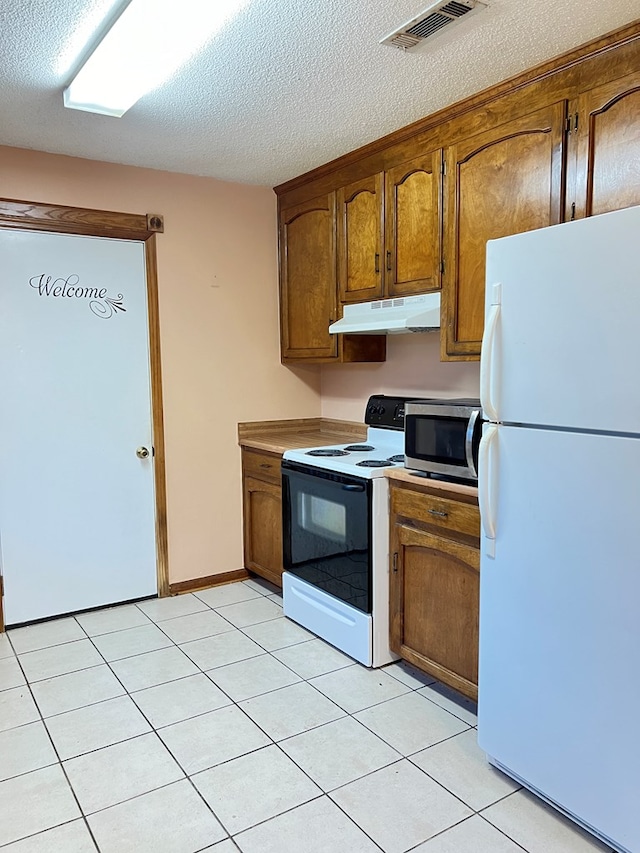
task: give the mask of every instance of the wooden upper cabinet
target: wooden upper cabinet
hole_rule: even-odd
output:
[[[341,302],[361,302],[380,298],[421,293],[440,289],[441,237],[442,149],[419,156],[389,170],[352,183],[340,189],[337,196],[339,293]]]
[[[485,259],[488,240],[559,223],[563,212],[563,157],[566,103],[562,101],[450,146],[445,150],[445,269],[444,280],[445,302],[445,323],[442,332],[441,360],[479,358],[484,322]]]
[[[335,202],[335,193],[331,192],[280,212],[281,330],[283,360],[324,359],[337,358],[338,344],[336,337],[329,334],[328,326],[336,317],[337,290],[336,279]]]
[[[386,283],[385,294],[391,296],[413,294],[440,289],[441,237],[442,149],[422,155],[389,170],[385,173],[386,227],[385,278]]]
[[[575,202],[575,217],[580,218],[640,204],[640,71],[613,81],[582,93],[576,101],[570,104],[570,113],[573,124],[569,143],[575,148],[575,194],[573,200],[568,197],[568,206]]]
[[[340,188],[337,195],[339,284],[341,302],[358,302],[381,298],[383,294],[383,174],[378,174]]]

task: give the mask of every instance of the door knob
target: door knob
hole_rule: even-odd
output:
[[[150,454],[148,448],[147,448],[143,446],[137,448],[136,453],[137,457],[141,459],[145,459],[149,457]]]

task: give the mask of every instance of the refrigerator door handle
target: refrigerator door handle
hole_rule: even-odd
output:
[[[479,451],[479,467],[480,473],[478,499],[484,537],[487,541],[485,552],[490,557],[495,557],[496,519],[496,504],[497,492],[496,488],[497,476],[497,452],[492,450],[492,446],[498,438],[499,427],[491,424],[486,426],[481,441]]]
[[[480,382],[480,396],[483,413],[488,420],[499,421],[497,408],[493,399],[495,363],[494,347],[501,307],[501,284],[493,284],[492,293],[493,299],[483,336],[481,351]]]

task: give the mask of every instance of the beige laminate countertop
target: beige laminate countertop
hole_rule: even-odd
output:
[[[422,476],[419,472],[415,472],[404,468],[400,468],[396,467],[385,471],[385,475],[388,479],[395,480],[399,480],[414,485],[419,485],[426,486],[432,489],[444,492],[462,494],[477,498],[479,489],[475,486],[453,483]]]
[[[367,432],[367,426],[361,423],[323,418],[311,418],[274,421],[238,423],[238,443],[243,447],[281,454],[290,449],[352,443],[365,440]]]

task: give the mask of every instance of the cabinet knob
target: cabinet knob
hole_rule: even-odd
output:
[[[446,511],[442,511],[433,509],[428,509],[428,513],[434,516],[445,518],[448,517],[448,513]]]
[[[380,269],[380,257],[379,253],[375,253],[375,273],[379,275]]]
[[[260,463],[260,467],[266,469],[268,469],[272,467],[273,466],[269,463]]]
[[[388,250],[386,253],[386,268],[388,272],[392,272],[391,261],[391,251]]]

